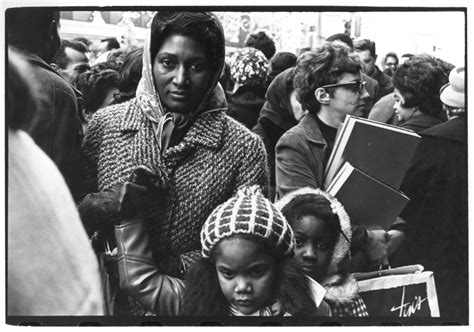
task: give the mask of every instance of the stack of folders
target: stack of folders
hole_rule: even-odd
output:
[[[338,131],[333,149],[325,171],[324,189],[334,196],[343,204],[351,219],[352,223],[362,225],[368,228],[378,228],[387,229],[394,221],[409,200],[409,198],[399,191],[400,186],[420,139],[419,135],[410,130],[366,119],[348,115]]]

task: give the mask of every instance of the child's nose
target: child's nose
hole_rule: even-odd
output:
[[[238,293],[247,293],[251,291],[252,289],[251,284],[247,278],[243,277],[237,277],[236,280],[235,291]]]
[[[307,245],[303,253],[303,257],[309,259],[317,259],[317,254],[315,249],[314,246],[310,245]]]

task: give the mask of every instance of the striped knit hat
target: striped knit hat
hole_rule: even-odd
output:
[[[267,243],[281,250],[284,254],[288,256],[293,254],[295,242],[294,235],[292,230],[285,218],[275,207],[270,201],[263,196],[258,186],[252,186],[252,187],[240,189],[236,195],[224,203],[215,208],[204,224],[201,233],[202,255],[208,259],[212,250],[220,240],[236,234],[249,234],[257,236],[267,240]]]

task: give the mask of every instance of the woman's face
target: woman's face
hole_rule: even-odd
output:
[[[293,90],[290,95],[290,101],[292,108],[293,113],[297,122],[300,122],[302,118],[306,115],[307,111],[305,111],[302,107],[300,103],[297,99],[297,95],[296,90]]]
[[[416,108],[412,107],[404,107],[405,102],[405,98],[397,88],[394,88],[394,95],[395,103],[393,107],[398,118],[398,120],[403,122],[407,120],[413,116],[416,111]]]
[[[294,231],[296,241],[295,254],[294,258],[307,274],[317,281],[320,281],[325,274],[329,264],[335,242],[330,231],[326,226],[326,222],[315,216],[305,216],[293,222],[292,227]]]
[[[192,38],[180,35],[172,35],[164,40],[154,59],[153,66],[153,74],[155,85],[161,101],[169,111],[180,113],[189,113],[195,110],[199,105],[209,87],[210,81],[212,74],[212,69],[206,55],[204,46]]]
[[[217,246],[216,269],[219,282],[222,292],[229,303],[233,305],[242,313],[248,315],[271,303],[273,296],[274,276],[276,268],[276,263],[275,258],[262,251],[261,245],[253,241],[236,236],[222,240]]]

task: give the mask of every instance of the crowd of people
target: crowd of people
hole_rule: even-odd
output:
[[[374,271],[382,265],[398,266],[421,264],[434,274],[442,322],[468,323],[467,113],[465,102],[465,72],[463,64],[454,65],[427,54],[410,55],[402,64],[394,51],[387,54],[378,68],[375,42],[337,33],[318,46],[299,54],[276,49],[273,40],[263,31],[250,35],[245,45],[226,57],[224,30],[216,15],[206,12],[156,12],[144,46],[125,49],[113,38],[102,39],[100,53],[94,54],[87,38],[61,39],[58,31],[59,13],[52,8],[17,8],[6,11],[8,52],[7,101],[8,152],[8,262],[7,314],[12,316],[59,315],[307,316],[362,317],[370,316],[352,272]],[[337,129],[349,114],[410,129],[422,137],[400,189],[411,199],[388,231],[368,229],[353,222],[341,203],[323,189],[324,171],[336,141]]]

